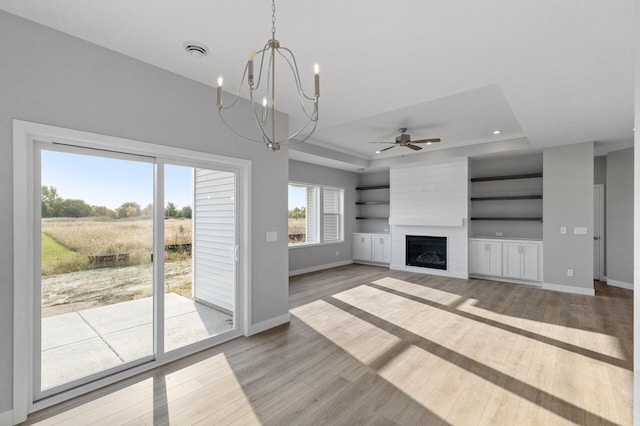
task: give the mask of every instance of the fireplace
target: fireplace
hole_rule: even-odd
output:
[[[435,269],[447,270],[447,237],[424,236],[410,235],[406,235],[406,265]]]

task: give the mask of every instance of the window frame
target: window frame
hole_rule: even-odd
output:
[[[252,161],[176,147],[162,145],[13,119],[13,182],[14,280],[13,353],[14,357],[13,378],[14,421],[23,422],[28,414],[111,384],[214,346],[242,335],[251,335],[251,311],[251,181]],[[154,158],[157,164],[168,162],[174,164],[185,163],[191,166],[215,167],[219,169],[237,173],[236,187],[239,192],[237,224],[238,228],[239,258],[236,292],[238,324],[234,333],[229,333],[214,341],[197,342],[186,347],[156,355],[154,360],[45,398],[35,402],[33,398],[33,349],[35,300],[34,296],[36,251],[33,243],[38,225],[36,211],[40,205],[40,188],[36,188],[37,158],[37,145],[42,142],[97,150],[108,155],[122,154]],[[158,222],[163,222],[163,209],[157,208]],[[158,194],[156,204],[164,205],[162,194]],[[155,315],[161,319],[163,314],[156,309]],[[157,180],[162,180],[163,176],[161,172],[156,175]]]
[[[345,242],[344,235],[345,235],[344,228],[344,199],[345,189],[342,187],[297,181],[290,180],[287,187],[294,186],[312,188],[316,188],[316,202],[317,208],[315,226],[317,238],[315,242],[288,243],[289,249],[337,244],[341,244]],[[340,204],[338,216],[339,220],[338,226],[340,235],[338,239],[326,241],[324,239],[324,226],[325,228],[324,218],[325,214],[324,209],[324,189],[336,190],[340,192]]]

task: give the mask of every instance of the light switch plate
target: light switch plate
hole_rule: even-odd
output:
[[[588,231],[587,227],[574,227],[574,234],[579,235],[586,235]]]
[[[566,234],[567,232],[567,228],[565,227],[561,227],[560,229],[560,233],[562,234]]]
[[[277,241],[277,231],[267,231],[266,234],[266,241],[269,242],[273,242]]]

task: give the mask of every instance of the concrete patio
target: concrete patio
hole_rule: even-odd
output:
[[[45,318],[42,321],[42,390],[55,386],[153,354],[153,306],[151,297]],[[233,328],[232,316],[174,293],[165,294],[165,351],[169,351],[225,332]]]

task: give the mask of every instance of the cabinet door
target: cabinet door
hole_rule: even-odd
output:
[[[539,245],[534,243],[504,243],[504,277],[535,281],[540,281],[539,272],[539,258],[538,251]]]
[[[521,245],[517,243],[504,243],[504,257],[503,266],[504,264],[503,272],[505,277],[516,278],[521,278],[522,262],[521,249]]]
[[[353,234],[353,259],[355,260],[372,261],[372,248],[371,235]]]
[[[391,241],[390,237],[386,236],[372,236],[372,261],[376,262],[385,263],[391,263],[391,252],[390,247]]]
[[[484,242],[480,241],[469,241],[469,260],[470,268],[469,273],[476,274],[486,274],[486,262],[485,247]]]
[[[500,276],[502,273],[502,246],[501,242],[497,242],[486,240],[479,240],[475,241],[470,241],[469,245],[470,249],[470,273],[485,275]]]
[[[539,244],[520,244],[521,264],[521,279],[536,281],[540,280],[539,273],[539,256],[538,252]]]
[[[501,276],[503,272],[502,257],[502,242],[494,242],[488,241],[484,243],[485,248],[486,262],[486,270],[485,274],[495,276]]]

